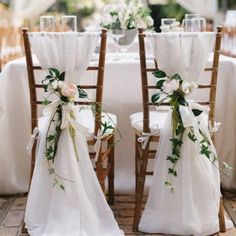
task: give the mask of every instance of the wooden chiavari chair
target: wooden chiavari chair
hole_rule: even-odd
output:
[[[105,194],[105,181],[108,176],[108,202],[113,205],[114,201],[114,133],[112,132],[106,136],[101,138],[101,147],[98,156],[97,160],[95,162],[95,168],[98,180]],[[98,66],[89,66],[86,70],[97,72],[96,83],[95,85],[88,84],[86,85],[80,85],[80,88],[86,90],[95,90],[96,98],[94,125],[94,136],[88,140],[88,145],[90,146],[95,144],[96,140],[95,136],[97,135],[99,129],[101,129],[102,113],[100,106],[102,105],[103,93],[104,76],[105,64],[106,48],[107,36],[107,30],[103,29],[100,36],[101,40],[100,43],[100,49],[98,62]],[[43,101],[38,100],[37,95],[39,89],[43,89],[42,84],[37,84],[35,77],[35,72],[43,69],[39,66],[35,66],[33,62],[30,43],[27,29],[23,29],[22,32],[25,51],[27,68],[29,88],[30,99],[31,109],[31,131],[33,132],[34,128],[38,126],[38,106],[43,104]],[[31,155],[31,162],[30,181],[33,174],[35,162],[36,147],[36,143],[34,143]],[[89,106],[95,104],[91,102],[76,101],[76,105],[84,105]],[[95,159],[95,154],[96,154],[93,150],[90,154],[91,159]]]
[[[145,148],[143,150],[140,142],[138,142],[138,138],[141,137],[142,133],[150,133],[151,131],[150,122],[151,124],[151,118],[150,107],[154,105],[150,100],[149,96],[150,90],[156,89],[156,87],[149,85],[148,77],[148,73],[156,71],[158,67],[155,61],[155,68],[147,68],[146,58],[145,39],[146,35],[143,29],[139,29],[139,35],[138,33],[139,43],[140,66],[141,72],[142,91],[143,107],[143,115],[142,124],[143,130],[141,131],[135,128],[135,173],[136,177],[135,200],[135,208],[133,224],[133,230],[138,232],[138,227],[141,217],[143,200],[145,180],[147,175],[153,175],[153,172],[147,171],[148,160],[156,158],[155,157],[156,150],[153,149],[151,143],[157,143],[160,137],[158,134],[150,136],[150,138]],[[221,41],[221,35],[222,27],[217,27],[216,39],[215,44],[213,60],[212,67],[209,68],[205,68],[205,71],[211,72],[211,80],[210,84],[199,84],[199,89],[209,89],[209,100],[199,102],[199,104],[209,106],[210,109],[208,118],[210,126],[214,127],[215,121],[215,108],[216,94],[219,60],[220,49]],[[220,204],[219,217],[220,232],[225,232],[226,230],[224,216],[224,210],[223,205],[221,200]],[[214,143],[215,138],[213,134],[212,139]],[[161,104],[166,106],[169,104]]]

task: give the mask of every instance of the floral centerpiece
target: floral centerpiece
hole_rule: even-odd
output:
[[[150,11],[148,8],[144,7],[141,1],[139,0],[132,0],[128,1],[120,0],[107,5],[104,10],[103,22],[101,24],[104,28],[111,29],[126,29],[131,30],[129,29],[146,28],[152,28],[154,22],[151,16],[150,15]]]

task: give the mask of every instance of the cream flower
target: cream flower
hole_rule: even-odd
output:
[[[66,97],[71,98],[75,97],[78,93],[78,90],[75,84],[67,82],[62,82],[60,85],[60,89],[61,95]]]
[[[179,88],[179,81],[174,79],[170,80],[171,79],[167,79],[163,84],[163,87],[162,88],[165,93],[170,94],[171,94]]]
[[[185,94],[190,94],[194,89],[198,87],[198,85],[194,82],[183,81],[182,85],[182,89]]]

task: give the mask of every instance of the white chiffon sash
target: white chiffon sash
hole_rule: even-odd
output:
[[[159,69],[164,71],[167,75],[171,76],[178,73],[183,80],[190,81],[198,81],[201,74],[205,67],[210,55],[212,51],[215,40],[215,33],[211,32],[204,32],[200,33],[194,32],[187,33],[183,32],[172,32],[170,33],[151,33],[147,34],[147,38],[149,39],[152,50],[154,53],[154,58],[157,60]]]
[[[63,129],[59,141],[57,154],[55,160],[55,170],[60,176],[69,180],[64,182],[65,191],[61,190],[57,185],[53,187],[53,181],[51,176],[49,176],[47,162],[44,156],[46,134],[48,122],[48,117],[41,118],[39,127],[40,133],[35,169],[28,198],[26,210],[25,221],[30,235],[37,236],[61,236],[90,236],[94,235],[99,236],[119,236],[123,235],[118,226],[115,220],[112,212],[107,203],[99,184],[91,164],[87,149],[87,143],[85,138],[79,134],[77,137],[76,144],[78,148],[79,161],[77,161],[68,129]]]
[[[55,104],[57,104],[57,99],[49,105],[45,116],[39,120],[39,134],[37,147],[36,162],[26,208],[25,223],[31,236],[97,236],[120,236],[124,234],[119,228],[115,220],[112,212],[107,203],[92,166],[89,155],[86,138],[80,125],[75,125],[76,134],[75,141],[71,138],[68,126],[62,128],[56,152],[54,166],[57,181],[64,181],[58,183],[54,186],[54,175],[49,175],[48,164],[45,155],[45,144],[51,115]],[[30,38],[33,50],[43,69],[54,68],[58,69],[60,72],[65,71],[65,80],[74,83],[78,85],[87,68],[92,55],[95,49],[99,34],[87,33],[80,36],[78,33],[31,33]],[[72,105],[72,110],[75,114],[75,120],[73,119],[73,125],[79,120],[74,105]],[[74,141],[78,151],[75,154],[73,143]],[[63,187],[60,188],[61,183]]]
[[[171,168],[171,163],[166,160],[167,154],[169,156],[172,148],[170,140],[172,137],[172,129],[170,125],[171,121],[171,111],[166,121],[165,129],[161,131],[159,144],[157,153],[153,179],[147,203],[140,222],[139,230],[150,233],[160,233],[184,235],[209,235],[218,232],[218,219],[220,192],[220,182],[218,169],[204,156],[199,154],[199,148],[187,136],[189,129],[184,130],[183,144],[181,148],[181,157],[177,164],[176,169],[178,176],[172,179],[172,183],[174,187],[174,192],[172,193],[165,184],[165,181],[168,180],[168,168]]]
[[[29,37],[32,48],[39,62],[43,69],[54,68],[66,72],[66,78],[65,80],[73,83],[78,84],[83,77],[87,69],[89,62],[91,59],[98,43],[99,33],[89,32],[84,33],[70,32],[35,32],[33,33],[29,33]]]
[[[219,228],[218,217],[220,198],[220,180],[217,160],[213,163],[206,156],[201,154],[198,142],[193,142],[188,136],[191,127],[197,131],[200,129],[210,142],[211,151],[216,152],[211,141],[207,120],[207,115],[205,111],[198,117],[190,117],[192,111],[184,117],[180,114],[182,119],[185,118],[187,123],[190,122],[185,128],[181,147],[180,158],[176,165],[177,177],[173,177],[171,180],[174,190],[174,192],[164,184],[169,178],[168,169],[172,167],[172,163],[166,160],[167,156],[172,154],[172,144],[170,140],[172,137],[172,129],[171,122],[172,112],[171,110],[165,124],[160,134],[160,140],[157,151],[153,178],[146,206],[142,216],[139,228],[142,231],[150,233],[159,233],[185,235],[210,235],[218,232]],[[177,73],[184,80],[189,82],[193,81],[197,82],[206,65],[215,40],[215,33],[187,33],[174,32],[174,33],[148,34],[154,52],[154,56],[158,63],[159,69],[164,71],[168,76],[172,76]],[[194,101],[187,100],[189,107],[182,107],[185,109],[191,109],[191,103],[194,107]]]

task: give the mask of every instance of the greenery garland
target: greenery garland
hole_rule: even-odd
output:
[[[45,109],[49,108],[49,112],[45,115],[50,115],[50,120],[47,131],[46,135],[45,152],[45,157],[48,164],[48,169],[49,175],[53,176],[53,186],[59,185],[60,188],[65,191],[64,181],[74,182],[57,174],[54,165],[55,160],[57,152],[59,139],[61,134],[63,121],[63,109],[69,107],[69,119],[75,122],[75,115],[73,109],[75,102],[76,97],[82,98],[87,98],[93,102],[91,110],[92,109],[95,118],[99,109],[99,112],[104,112],[100,104],[97,103],[91,99],[89,99],[87,94],[81,87],[65,81],[65,72],[60,73],[57,69],[53,68],[49,68],[49,73],[42,82],[44,89],[48,94],[48,96],[44,98],[43,104],[47,107]],[[109,115],[105,112],[108,117],[108,121],[101,121],[102,128],[101,137],[116,130],[118,131],[120,138],[115,144],[121,139],[121,135],[114,122]],[[78,162],[79,159],[76,142],[76,128],[69,122],[68,128],[73,145],[75,155]],[[50,103],[49,99],[52,95],[57,97],[58,99]],[[50,106],[53,105],[53,102],[56,102],[55,109],[50,110]]]
[[[216,154],[212,151],[211,146],[210,140],[205,136],[199,128],[198,129],[199,135],[200,133],[201,140],[198,140],[193,127],[189,127],[185,128],[181,115],[180,106],[184,106],[185,107],[189,106],[188,101],[186,97],[192,90],[196,86],[192,83],[184,81],[179,74],[176,74],[171,77],[167,76],[165,72],[160,70],[158,70],[152,73],[158,80],[156,83],[156,87],[158,90],[158,92],[152,95],[152,103],[158,106],[164,102],[168,102],[172,110],[172,118],[171,122],[172,128],[172,138],[169,140],[172,144],[172,153],[165,158],[171,163],[171,167],[168,169],[169,179],[165,181],[165,185],[173,192],[174,191],[174,187],[172,183],[172,176],[177,177],[178,173],[177,174],[176,168],[177,164],[181,157],[181,149],[183,141],[184,132],[188,132],[187,136],[193,143],[198,143],[200,151],[199,155],[203,155],[209,159],[213,164],[216,160]],[[196,109],[192,109],[192,113],[196,118],[202,114],[203,110]]]

